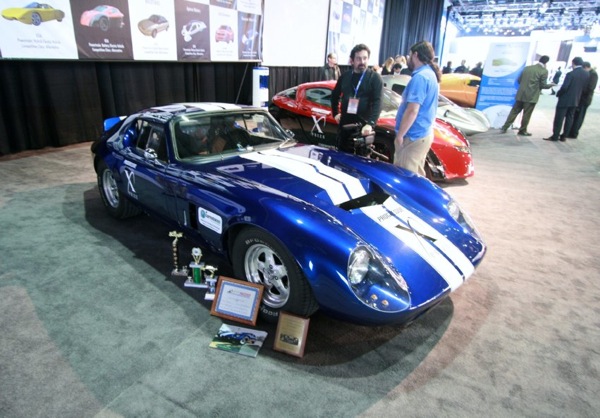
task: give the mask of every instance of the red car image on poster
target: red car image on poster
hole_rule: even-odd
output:
[[[122,28],[125,26],[123,13],[116,7],[105,5],[100,5],[91,10],[88,10],[82,13],[80,21],[81,26],[96,27],[103,31],[107,31],[111,28]]]

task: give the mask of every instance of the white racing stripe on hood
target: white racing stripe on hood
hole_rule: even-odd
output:
[[[337,205],[352,199],[366,195],[366,191],[358,179],[348,174],[323,164],[319,161],[305,157],[282,152],[275,150],[246,154],[239,156],[243,158],[264,164],[300,178],[325,190],[333,204]]]
[[[432,227],[389,197],[383,205],[360,208],[361,211],[407,245],[418,254],[440,274],[448,284],[453,292],[474,272],[474,267],[469,260],[454,244]],[[454,262],[454,266],[448,259]]]

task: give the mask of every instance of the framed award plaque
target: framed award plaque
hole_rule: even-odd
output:
[[[264,287],[261,285],[222,276],[220,276],[217,283],[214,297],[211,309],[211,314],[216,316],[251,325],[255,325]]]
[[[281,312],[279,319],[275,336],[274,347],[275,350],[299,357],[303,357],[308,329],[310,319],[302,317],[285,312]]]

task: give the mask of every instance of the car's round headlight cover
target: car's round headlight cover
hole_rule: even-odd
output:
[[[410,305],[410,298],[407,285],[402,275],[391,266],[383,261],[383,259],[377,252],[366,245],[362,244],[357,246],[351,253],[349,258],[347,275],[349,283],[353,291],[361,302],[376,310],[387,312],[396,312],[406,310]]]

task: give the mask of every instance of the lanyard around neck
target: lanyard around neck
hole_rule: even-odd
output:
[[[362,74],[354,90],[354,98],[358,97],[357,96],[357,93],[361,83],[362,83],[363,78],[366,72],[366,69]]]

